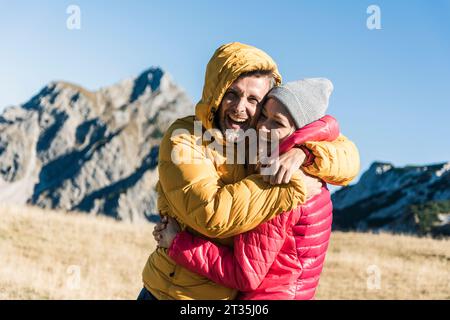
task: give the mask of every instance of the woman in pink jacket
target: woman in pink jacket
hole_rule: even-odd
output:
[[[240,292],[239,299],[273,300],[278,299],[294,299],[301,300],[314,298],[323,266],[331,231],[332,217],[332,205],[329,192],[324,181],[321,193],[311,198],[304,204],[288,212],[282,213],[271,220],[246,233],[234,237],[234,248],[223,246],[193,235],[185,231],[181,232],[176,220],[164,220],[155,228],[154,235],[160,247],[168,248],[169,256],[178,264],[215,282],[228,287],[237,288]],[[306,79],[274,88],[267,96],[257,126],[257,130],[268,132],[274,130],[280,140],[279,152],[283,153],[293,147],[300,146],[307,141],[333,141],[339,136],[337,121],[332,116],[324,116],[332,89],[331,81],[324,79]]]

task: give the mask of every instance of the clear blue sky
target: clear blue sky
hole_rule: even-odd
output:
[[[158,65],[173,75],[177,83],[184,87],[195,103],[200,97],[206,63],[216,48],[225,42],[238,41],[254,45],[268,52],[277,62],[285,81],[314,76],[329,77],[336,87],[328,111],[340,121],[342,131],[357,143],[361,153],[363,170],[367,168],[373,160],[390,161],[397,165],[433,163],[450,160],[450,1],[391,1],[348,1],[208,1],[204,0],[178,1],[12,1],[0,0],[0,109],[8,105],[23,103],[51,80],[68,80],[94,90],[138,73],[153,65]],[[70,31],[66,28],[67,6],[75,3],[81,7],[81,30]],[[367,6],[377,4],[381,10],[381,30],[369,30],[366,26]]]

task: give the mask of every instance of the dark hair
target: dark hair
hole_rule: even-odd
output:
[[[241,78],[254,76],[255,77],[270,77],[271,80],[270,85],[270,89],[273,88],[276,84],[276,80],[274,74],[272,70],[255,70],[251,71],[245,72],[239,75],[238,79],[242,79]]]

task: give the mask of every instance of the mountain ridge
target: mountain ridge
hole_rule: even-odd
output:
[[[158,67],[151,67],[135,77],[126,78],[115,84],[92,91],[76,84],[64,81],[51,81],[28,101],[21,105],[8,107],[0,114],[0,200],[7,203],[30,204],[50,209],[78,210],[98,214],[105,214],[119,219],[132,221],[154,219],[156,212],[156,194],[154,189],[157,179],[157,167],[158,147],[163,133],[175,119],[193,113],[193,105],[183,89],[176,85],[169,74]]]
[[[444,212],[429,221],[430,215],[425,219],[426,215],[413,213],[412,207],[417,205],[432,204],[440,205],[450,200],[450,162],[437,163],[423,166],[413,165],[402,167],[396,167],[390,162],[374,162],[356,184],[339,190],[333,194],[334,217],[334,225],[337,229],[364,230],[385,230],[397,232],[416,233],[420,230],[428,230],[432,233],[448,235],[449,222],[447,220],[448,212]],[[424,226],[425,220],[431,225]]]

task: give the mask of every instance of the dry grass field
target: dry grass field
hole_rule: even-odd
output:
[[[39,209],[27,207],[0,207],[0,299],[135,299],[141,287],[141,270],[154,245],[151,235],[152,225],[140,226],[117,222],[107,218],[57,212],[45,212]],[[371,234],[334,232],[316,299],[450,299],[450,240],[437,240],[384,234],[378,235]]]

